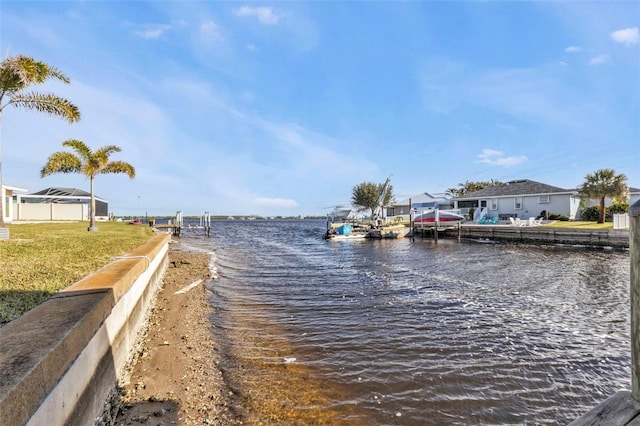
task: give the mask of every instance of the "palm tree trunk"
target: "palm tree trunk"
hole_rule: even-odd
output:
[[[88,229],[89,232],[95,232],[99,230],[96,226],[95,221],[95,208],[94,185],[94,178],[92,175],[90,178],[90,225]]]
[[[600,199],[600,203],[599,208],[600,208],[599,215],[599,219],[598,223],[604,223],[605,221],[605,197],[601,197]]]
[[[4,216],[4,210],[5,200],[4,193],[2,190],[2,166],[1,168],[2,163],[1,148],[2,148],[1,139],[0,140],[0,228],[4,228],[5,227]],[[1,124],[2,113],[2,109],[0,109],[0,122]],[[1,137],[1,131],[0,133],[0,139]]]

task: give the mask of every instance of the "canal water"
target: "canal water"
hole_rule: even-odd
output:
[[[216,338],[223,360],[220,366],[230,387],[231,406],[251,424],[476,425],[566,424],[622,388],[630,388],[629,309],[629,251],[464,241],[420,239],[341,241],[326,241],[321,238],[327,224],[322,220],[213,221],[210,238],[200,229],[185,229],[180,239],[183,245],[210,252],[217,278],[209,284]]]

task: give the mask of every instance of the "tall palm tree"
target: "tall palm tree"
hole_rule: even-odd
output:
[[[600,169],[591,174],[587,174],[583,183],[578,189],[579,193],[586,198],[599,200],[599,218],[598,223],[604,223],[605,219],[605,198],[608,197],[612,199],[621,198],[625,198],[628,194],[627,177],[623,174],[616,175],[615,171],[611,169]]]
[[[29,57],[19,56],[4,59],[0,66],[0,123],[2,118],[2,113],[5,107],[10,105],[27,109],[31,109],[61,117],[72,123],[80,119],[80,113],[77,107],[67,100],[52,94],[26,91],[30,86],[43,83],[50,78],[54,78],[68,84],[70,82],[67,77],[54,67]],[[0,228],[4,226],[4,200],[0,200]],[[2,186],[1,161],[1,142],[0,145],[0,194]]]
[[[46,163],[41,170],[41,178],[56,173],[81,173],[90,179],[90,223],[88,231],[93,232],[98,230],[95,224],[95,210],[94,179],[97,174],[119,173],[126,173],[132,180],[135,176],[135,168],[128,163],[121,161],[109,161],[109,157],[112,153],[121,151],[120,148],[114,145],[108,145],[101,148],[94,152],[82,141],[74,139],[70,139],[63,142],[62,145],[72,148],[77,154],[65,151],[59,151],[50,155]]]

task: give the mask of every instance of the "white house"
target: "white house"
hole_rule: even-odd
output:
[[[13,215],[14,220],[19,220],[23,221],[28,220],[47,221],[52,220],[89,220],[89,215],[90,193],[76,188],[67,188],[52,187],[30,194],[20,194],[14,195],[15,201],[13,207],[14,212]],[[95,196],[96,220],[103,221],[108,220],[108,202],[100,197]]]
[[[470,210],[474,209],[474,220],[478,219],[483,216],[492,217],[497,217],[504,220],[510,217],[527,218],[531,217],[548,216],[548,214],[560,214],[566,216],[570,219],[575,219],[579,211],[581,199],[575,189],[565,189],[526,179],[510,181],[500,185],[485,188],[481,190],[472,192],[453,199],[454,207],[461,210],[463,214],[469,214]]]
[[[386,208],[387,213],[387,217],[393,220],[397,217],[401,217],[403,221],[410,221],[410,210],[418,211],[435,208],[445,209],[449,209],[453,207],[452,199],[442,194],[430,194],[425,192],[397,202],[393,205]]]
[[[637,188],[629,187],[629,206],[633,205],[634,203],[639,201],[640,199],[640,188]]]
[[[14,195],[22,193],[26,193],[29,192],[25,189],[10,186],[2,185],[0,193],[1,197],[0,199],[3,203],[3,214],[5,223],[12,223],[14,219],[14,208],[13,203]]]

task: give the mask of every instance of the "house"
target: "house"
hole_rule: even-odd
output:
[[[510,181],[500,185],[489,187],[454,198],[454,208],[461,210],[462,214],[469,214],[473,208],[473,219],[477,220],[483,216],[496,217],[503,220],[512,217],[526,218],[544,216],[550,214],[560,214],[566,216],[570,219],[575,219],[578,214],[581,200],[576,189],[565,189],[526,179]]]
[[[386,208],[387,217],[393,220],[397,217],[401,217],[403,222],[411,220],[409,216],[412,209],[415,212],[434,208],[449,209],[453,207],[451,199],[443,194],[430,194],[425,192],[400,201]]]
[[[68,188],[50,187],[34,193],[28,194],[18,194],[14,196],[14,220],[89,220],[89,215],[90,193],[76,188]],[[95,196],[95,212],[96,220],[108,220],[108,202],[100,197]]]
[[[629,187],[629,206],[633,205],[636,202],[640,201],[640,188]]]
[[[14,219],[14,198],[17,194],[29,192],[25,189],[10,186],[2,185],[0,193],[0,202],[3,202],[3,214],[5,223],[12,223]]]

